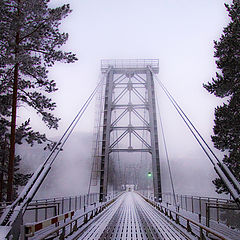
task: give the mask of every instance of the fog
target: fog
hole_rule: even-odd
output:
[[[21,109],[18,114],[18,122],[22,121],[30,116],[34,129],[46,133],[51,140],[58,140],[77,112],[95,87],[99,76],[101,59],[132,59],[157,58],[160,62],[159,78],[169,90],[212,148],[211,138],[214,115],[214,108],[222,102],[208,93],[201,85],[209,81],[215,76],[216,68],[213,56],[214,49],[213,40],[219,39],[223,28],[229,20],[223,3],[232,1],[214,0],[190,1],[184,0],[180,1],[174,0],[164,1],[158,0],[101,0],[85,0],[81,1],[73,0],[53,0],[50,4],[54,7],[69,2],[73,11],[63,22],[61,29],[70,35],[68,42],[63,48],[67,51],[74,51],[77,55],[80,61],[70,65],[57,64],[50,70],[49,77],[56,80],[59,90],[52,97],[58,106],[55,113],[61,120],[58,131],[47,129],[36,114],[25,108]],[[170,162],[172,169],[176,191],[180,193],[206,196],[208,195],[215,196],[214,187],[211,182],[216,176],[213,168],[184,124],[158,86],[156,86],[168,149]],[[93,103],[84,115],[74,133],[64,147],[43,185],[38,192],[37,197],[46,197],[76,195],[86,193],[88,188],[91,164],[92,131],[94,124],[94,116],[95,108]],[[39,145],[32,148],[24,146],[18,146],[17,151],[23,153],[22,169],[32,173],[47,155]],[[170,191],[169,177],[163,147],[160,142],[161,162],[161,171],[163,191]],[[223,156],[219,151],[214,150],[219,157]],[[161,139],[161,133],[159,128],[159,139]]]
[[[44,182],[37,193],[36,198],[44,198],[66,196],[72,196],[84,194],[88,191],[89,182],[90,178],[91,160],[91,151],[90,151],[92,143],[92,133],[86,133],[82,132],[80,133],[74,133],[66,144],[63,151],[61,151]],[[36,170],[39,165],[44,161],[48,154],[48,151],[44,151],[42,147],[37,146],[33,147],[24,146],[19,149],[20,153],[24,160],[22,167],[26,172],[30,173]]]

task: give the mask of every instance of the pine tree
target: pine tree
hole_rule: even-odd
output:
[[[215,55],[217,68],[221,71],[216,73],[216,78],[214,78],[204,86],[209,92],[214,94],[218,97],[226,99],[225,103],[221,106],[218,106],[215,110],[215,115],[214,135],[212,136],[212,140],[216,148],[226,153],[224,157],[223,161],[231,170],[237,179],[240,181],[240,0],[233,0],[233,4],[229,5],[225,4],[231,20],[227,27],[223,29],[223,33],[219,41],[215,41]],[[215,185],[218,193],[228,192],[222,181],[218,178],[213,181]]]
[[[48,7],[49,0],[0,0],[0,15],[1,19],[0,26],[0,93],[0,120],[1,124],[0,131],[0,141],[3,159],[8,158],[8,181],[7,200],[11,202],[13,194],[12,187],[14,176],[14,167],[15,171],[20,160],[20,156],[15,156],[15,143],[21,144],[24,139],[32,146],[34,142],[41,143],[47,140],[45,135],[33,131],[30,125],[30,119],[16,127],[16,119],[17,107],[21,105],[27,106],[33,108],[41,117],[44,123],[50,128],[57,128],[59,119],[54,116],[51,112],[55,109],[56,105],[51,99],[49,95],[57,90],[55,81],[48,78],[48,68],[53,66],[56,61],[71,63],[77,60],[75,55],[70,52],[64,52],[59,48],[68,40],[68,33],[60,33],[59,26],[61,21],[71,12],[69,4],[53,9]],[[4,169],[6,162],[2,166]]]

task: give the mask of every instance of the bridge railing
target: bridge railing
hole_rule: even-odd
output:
[[[240,230],[240,223],[238,219],[240,218],[240,210],[236,209],[236,205],[233,200],[221,198],[207,197],[193,196],[176,194],[176,200],[179,208],[197,215],[199,223],[205,224],[207,226],[213,226],[214,222],[223,224],[227,226],[232,229],[236,229]],[[162,193],[162,200],[166,205],[166,206],[170,205],[174,206],[174,199],[172,193]],[[146,197],[150,198],[150,199],[154,200],[153,196],[153,192],[148,190],[141,190],[140,193]]]
[[[99,198],[99,193],[92,193],[88,195],[73,196],[67,197],[50,198],[48,199],[33,200],[29,205],[24,215],[23,221],[24,223],[29,222],[38,222],[49,218],[52,217],[74,210],[78,210],[98,202]]]
[[[156,202],[152,199],[143,195],[142,195],[145,200],[157,209],[167,217],[173,221],[177,224],[184,228],[190,233],[194,235],[199,239],[202,240],[206,240],[206,236],[207,238],[208,236],[212,239],[231,240],[228,237],[218,232],[213,229],[206,226],[186,216],[181,214],[177,211],[175,211],[165,206],[158,202]]]
[[[208,197],[193,196],[183,195],[176,194],[176,200],[180,208],[184,210],[189,211],[198,215],[199,217],[199,221],[207,225],[207,226],[211,226],[211,221],[214,221],[218,223],[222,223],[232,228],[240,229],[240,225],[239,221],[235,221],[240,217],[240,210],[236,208],[233,200],[220,198]],[[167,204],[175,205],[174,204],[173,194],[169,193],[165,193],[161,196],[163,196],[163,201]]]
[[[107,196],[107,202],[101,202],[95,203],[91,206],[86,205],[82,211],[74,211],[68,212],[66,218],[66,214],[59,215],[53,218],[49,218],[43,221],[39,222],[28,223],[23,226],[22,231],[22,239],[46,239],[50,237],[51,239],[57,237],[60,239],[64,239],[71,234],[76,231],[81,227],[89,222],[93,217],[97,215],[114,202],[121,193],[115,193]]]
[[[186,211],[190,211],[193,213],[202,214],[200,215],[206,217],[206,203],[214,202],[217,203],[232,203],[233,201],[229,199],[218,198],[210,197],[191,196],[187,195],[182,195],[176,194],[176,200],[180,208],[186,210]],[[174,201],[173,194],[171,193],[163,193],[162,196],[163,202],[174,205]]]

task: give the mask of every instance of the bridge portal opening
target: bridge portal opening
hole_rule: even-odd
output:
[[[126,191],[132,192],[136,190],[137,190],[135,185],[133,184],[126,184],[125,189],[126,187]]]

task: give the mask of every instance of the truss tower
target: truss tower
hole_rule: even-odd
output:
[[[101,65],[101,70],[105,78],[105,94],[103,110],[103,118],[102,139],[100,161],[100,201],[105,201],[107,193],[109,169],[110,154],[114,152],[148,152],[151,156],[152,162],[153,180],[154,196],[157,201],[161,200],[161,192],[160,169],[157,125],[156,112],[156,105],[154,84],[153,77],[153,73],[158,73],[159,69],[159,63],[157,59],[143,59],[141,60],[102,60]]]

